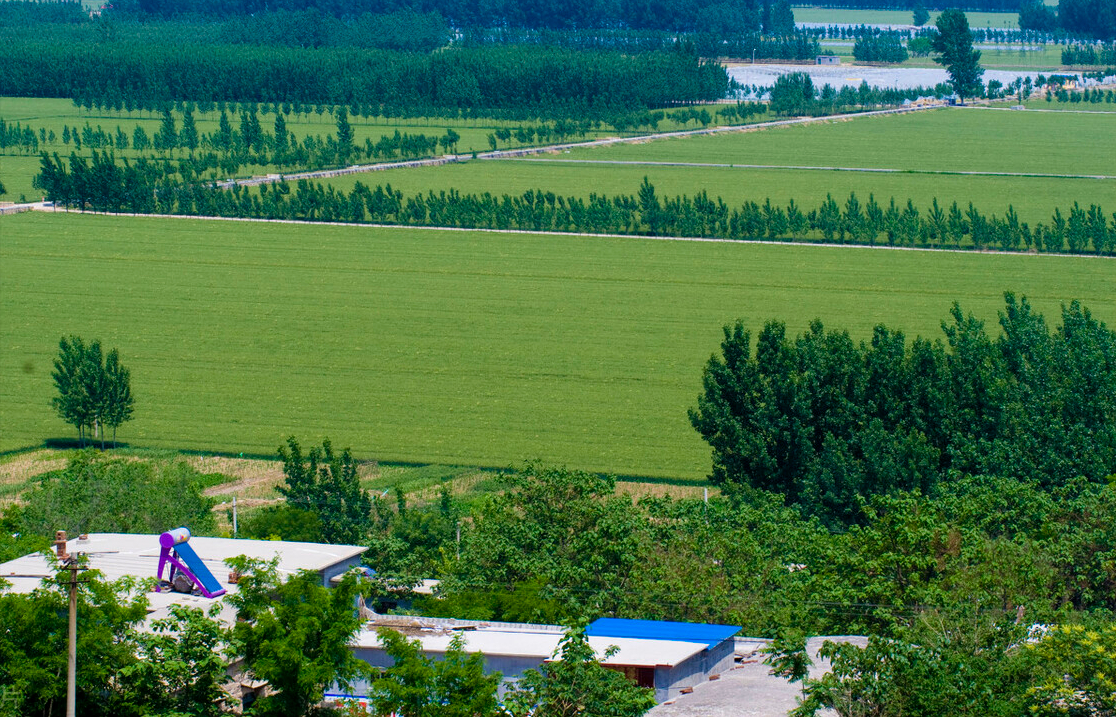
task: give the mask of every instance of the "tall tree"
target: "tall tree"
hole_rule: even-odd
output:
[[[347,686],[366,673],[367,665],[354,655],[349,643],[364,622],[354,607],[355,600],[365,592],[357,572],[348,572],[334,588],[323,587],[319,574],[312,571],[300,571],[284,582],[280,580],[275,561],[266,562],[241,556],[228,560],[229,565],[240,574],[237,591],[225,599],[236,608],[238,620],[233,629],[233,638],[246,667],[255,678],[269,683],[270,693],[254,705],[252,714],[267,717],[299,717],[315,714],[327,688],[332,684]]]
[[[107,358],[103,355],[100,342],[95,341],[87,345],[79,336],[62,337],[59,343],[59,353],[54,362],[52,377],[59,394],[51,402],[59,416],[78,429],[80,443],[84,445],[85,429],[89,428],[93,437],[99,436],[104,447],[104,426],[112,427],[114,448],[117,428],[132,417],[134,402],[130,387],[130,372],[120,363],[117,349],[111,350]]]
[[[973,48],[973,38],[966,15],[958,10],[945,10],[937,18],[937,32],[932,38],[932,48],[938,55],[934,60],[945,67],[950,77],[950,83],[963,104],[966,97],[979,96],[982,90],[981,78],[984,72],[980,64],[981,53]]]
[[[465,639],[461,632],[456,633],[442,659],[435,659],[424,656],[420,641],[407,640],[402,634],[382,627],[378,633],[385,652],[394,662],[373,681],[371,700],[375,714],[394,715],[401,717],[494,717],[507,713],[498,707],[497,690],[500,680],[500,674],[485,675],[483,654],[465,652]]]
[[[285,483],[277,488],[292,507],[316,513],[320,519],[324,542],[352,544],[360,540],[369,525],[371,506],[369,494],[361,488],[355,462],[349,448],[336,455],[328,438],[324,440],[321,447],[313,447],[305,457],[297,440],[293,436],[288,438],[287,446],[280,446],[279,454],[284,463]]]

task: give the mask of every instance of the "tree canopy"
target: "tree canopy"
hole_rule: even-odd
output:
[[[1080,477],[1100,483],[1116,463],[1116,335],[1076,301],[1062,308],[1062,325],[1052,332],[1025,299],[1006,293],[999,337],[988,336],[984,323],[955,304],[943,326],[946,342],[917,338],[909,344],[902,332],[878,325],[870,341],[856,344],[845,330],[826,331],[818,320],[792,341],[779,321],[768,322],[758,335],[753,353],[751,336],[741,323],[725,327],[721,356],[712,356],[703,373],[703,391],[690,415],[691,423],[713,449],[712,481],[730,490],[742,486],[777,492],[833,526],[857,522],[863,497],[898,490],[930,492],[951,473],[1013,476],[1055,489]]]
[[[84,443],[87,428],[92,437],[100,437],[102,449],[105,444],[104,428],[112,428],[115,448],[117,427],[132,418],[134,402],[130,384],[130,372],[120,363],[119,354],[115,348],[104,355],[99,341],[93,341],[87,345],[79,336],[60,339],[58,356],[54,361],[52,376],[58,395],[51,402],[59,416],[78,429],[80,443]]]
[[[941,13],[936,21],[937,31],[931,38],[933,51],[937,54],[935,61],[944,66],[949,74],[951,85],[962,102],[967,97],[975,97],[981,94],[983,69],[979,63],[981,55],[980,51],[973,49],[973,39],[966,15],[958,10],[946,10]]]

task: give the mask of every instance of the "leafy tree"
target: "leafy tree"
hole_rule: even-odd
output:
[[[202,609],[173,603],[169,608],[170,616],[151,622],[150,631],[139,631],[135,636],[135,643],[142,658],[121,671],[122,681],[132,703],[143,706],[146,713],[157,715],[188,715],[198,717],[215,717],[223,713],[221,703],[227,697],[221,685],[226,681],[226,661],[223,653],[227,647],[227,631],[215,618],[220,608],[214,604],[207,615]]]
[[[178,146],[178,134],[175,121],[169,106],[163,109],[160,127],[154,138],[154,145],[155,149],[163,151],[171,150]]]
[[[22,717],[46,717],[65,712],[66,693],[68,596],[66,588],[59,583],[68,580],[68,573],[60,571],[55,581],[28,594],[0,593],[0,686],[9,704],[0,704],[0,709],[11,707]],[[78,587],[77,701],[84,715],[95,717],[131,717],[142,713],[120,688],[118,676],[137,660],[132,634],[148,614],[146,594],[130,579],[107,583],[95,570],[82,573],[83,583]]]
[[[24,496],[25,502],[20,519],[22,530],[30,534],[51,535],[55,530],[64,529],[74,534],[92,532],[159,533],[172,527],[186,525],[198,535],[213,530],[212,501],[203,495],[204,477],[184,462],[158,462],[111,459],[90,450],[73,453],[66,468],[56,474],[50,474]]]
[[[347,164],[350,156],[353,150],[353,143],[354,133],[348,118],[348,109],[343,105],[336,109],[338,155],[339,161],[343,164]]]
[[[527,670],[516,685],[505,697],[505,705],[514,717],[571,717],[597,715],[609,715],[613,717],[638,717],[655,705],[653,690],[636,686],[620,673],[603,667],[585,635],[584,624],[566,631],[552,662],[546,664],[541,671]],[[600,657],[605,660],[615,654],[618,648],[612,646]]]
[[[284,464],[285,483],[277,488],[291,507],[315,513],[320,520],[322,535],[325,541],[331,543],[352,544],[360,540],[369,527],[371,500],[367,492],[361,488],[356,465],[350,450],[346,449],[339,455],[334,453],[329,439],[324,439],[321,448],[313,447],[304,458],[298,441],[292,436],[287,439],[287,446],[279,446],[278,453]]]
[[[1020,4],[1019,13],[1019,27],[1024,30],[1031,30],[1041,32],[1053,32],[1057,29],[1058,21],[1057,15],[1054,9],[1039,0],[1029,0]]]
[[[474,510],[472,530],[462,536],[461,555],[455,574],[446,578],[447,593],[475,590],[510,592],[523,583],[540,582],[547,586],[538,597],[557,600],[571,616],[589,612],[610,613],[623,598],[624,585],[640,562],[641,520],[629,497],[613,496],[616,479],[529,462],[520,472],[507,478],[507,492],[488,498]]]
[[[190,109],[184,112],[182,128],[178,136],[178,141],[181,146],[192,152],[197,149],[199,142],[199,137],[193,113]]]
[[[113,447],[116,448],[116,433],[120,425],[131,419],[134,408],[134,400],[130,386],[130,371],[120,364],[118,351],[114,348],[108,352],[105,359],[104,374],[104,386],[103,407],[100,420],[103,426],[111,428],[113,433]]]
[[[113,444],[115,448],[117,428],[132,417],[134,402],[130,387],[130,372],[120,364],[118,351],[114,348],[104,357],[99,340],[86,345],[79,336],[62,337],[59,343],[59,356],[55,359],[52,376],[59,395],[51,401],[59,417],[78,428],[80,441],[84,446],[85,428],[89,428],[94,436],[99,435],[103,449],[105,426],[113,428]]]
[[[232,633],[238,656],[243,657],[246,669],[257,679],[268,682],[271,692],[253,705],[253,715],[282,717],[299,717],[316,714],[326,688],[335,683],[345,687],[366,673],[367,665],[355,656],[348,644],[361,627],[362,620],[353,603],[366,591],[357,572],[348,572],[334,588],[323,587],[319,575],[312,571],[300,571],[284,582],[279,577],[275,561],[265,562],[240,556],[227,562],[239,575],[238,590],[225,598],[236,609],[238,618]]]
[[[805,684],[806,698],[792,714],[796,717],[806,717],[828,708],[843,717],[871,714],[881,717],[955,715],[978,717],[1006,717],[1023,713],[1023,693],[1028,680],[1021,661],[1013,649],[1024,636],[1024,629],[1007,618],[968,612],[929,612],[896,638],[871,636],[864,648],[851,643],[826,642],[819,655],[831,661],[832,671],[817,679],[808,679]]]
[[[932,36],[932,48],[937,55],[934,60],[945,67],[950,77],[950,83],[963,104],[965,98],[979,96],[982,89],[981,78],[984,71],[980,64],[980,51],[973,49],[973,38],[966,15],[958,10],[945,10],[939,16],[936,23],[938,32]]]
[[[929,21],[930,17],[929,13],[925,7],[920,3],[919,3],[914,6],[912,20],[914,25],[918,27],[922,27]]]
[[[398,632],[382,627],[377,633],[386,654],[392,658],[393,665],[383,670],[371,683],[370,701],[374,714],[404,717],[495,717],[506,713],[498,707],[497,691],[500,681],[500,674],[485,675],[483,654],[468,654],[465,650],[465,639],[462,633],[455,633],[442,659],[427,658],[423,653],[421,642],[408,640]]]

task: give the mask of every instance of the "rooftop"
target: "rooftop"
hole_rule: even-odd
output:
[[[588,635],[613,638],[632,638],[700,643],[706,646],[712,647],[734,636],[742,628],[738,626],[661,621],[636,620],[613,618],[600,618],[589,625],[586,631]]]
[[[353,647],[371,649],[382,647],[375,629],[385,627],[402,632],[410,639],[419,639],[425,653],[445,653],[455,635],[460,634],[465,639],[465,651],[490,656],[521,657],[548,660],[556,656],[564,630],[561,626],[494,623],[476,621],[430,620],[425,618],[397,619],[380,619],[360,632],[352,643]],[[706,643],[617,637],[589,636],[589,643],[604,664],[642,667],[673,666],[706,649]],[[620,648],[612,657],[604,658],[604,654],[612,645]]]
[[[283,577],[304,569],[319,572],[362,553],[366,549],[359,546],[205,537],[190,537],[189,544],[227,592],[235,592],[236,586],[228,582],[229,572],[225,559],[241,555],[266,560],[278,558],[278,570]],[[81,553],[87,554],[90,567],[101,572],[108,581],[128,576],[139,578],[155,578],[160,554],[159,534],[141,534],[95,533],[67,541],[67,551],[72,554]],[[11,584],[10,590],[17,593],[28,593],[41,586],[44,580],[54,576],[50,564],[42,553],[34,553],[0,564],[0,578]],[[156,593],[148,593],[151,618],[163,617],[171,604],[183,604],[201,607],[212,606],[216,600],[174,592]]]

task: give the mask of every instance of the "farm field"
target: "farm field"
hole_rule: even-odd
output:
[[[1116,319],[1112,260],[596,238],[30,213],[0,219],[0,316],[0,451],[74,434],[50,409],[50,366],[59,336],[75,333],[118,348],[132,372],[137,416],[119,436],[134,446],[271,455],[281,439],[292,432],[308,443],[327,435],[359,456],[384,461],[506,467],[528,457],[624,475],[702,479],[709,454],[685,418],[699,391],[701,367],[720,342],[720,326],[739,317],[757,330],[769,318],[784,319],[795,333],[816,317],[865,339],[876,322],[935,337],[953,299],[992,323],[1004,289],[1024,293],[1056,324],[1058,304],[1077,297],[1109,324]]]
[[[854,24],[852,25],[871,24],[911,25],[913,20],[912,10],[875,10],[794,6],[793,10],[795,21],[799,23]],[[973,29],[990,27],[1001,28],[1018,28],[1018,13],[966,12],[969,23]],[[931,11],[928,27],[934,25],[940,12]]]
[[[1002,213],[1012,204],[1024,222],[1048,221],[1055,207],[1064,210],[1075,202],[1116,208],[1116,179],[1082,179],[921,173],[966,171],[1116,175],[1116,148],[1096,139],[1116,130],[1116,116],[971,110],[943,110],[767,129],[763,131],[672,139],[629,145],[581,149],[529,159],[470,162],[456,165],[338,177],[329,181],[336,188],[348,190],[358,181],[371,185],[388,183],[406,193],[454,188],[464,192],[521,193],[529,189],[542,189],[565,195],[634,193],[645,175],[662,195],[694,194],[703,190],[732,204],[769,198],[783,204],[792,199],[808,209],[821,203],[828,192],[841,201],[853,190],[864,200],[871,194],[885,203],[892,197],[904,204],[908,198],[924,208],[936,197],[941,202],[973,203],[984,211]],[[700,166],[668,166],[656,163],[733,164],[788,166],[886,168],[904,170],[894,173]]]
[[[1102,139],[1116,135],[1116,116],[994,112],[971,108],[953,108],[775,128],[757,132],[731,133],[573,151],[564,158],[578,159],[648,160],[682,162],[720,162],[744,164],[873,167],[912,170],[1010,172],[1064,174],[1116,174],[1116,144]]]
[[[1085,204],[1096,203],[1116,209],[1116,180],[1027,178],[1023,177],[950,175],[714,167],[659,166],[643,164],[578,163],[548,158],[538,159],[504,160],[476,160],[452,165],[349,175],[326,180],[335,188],[350,191],[357,181],[372,187],[386,183],[408,195],[421,192],[455,189],[464,193],[520,194],[528,190],[545,190],[564,196],[636,194],[645,175],[654,185],[659,196],[693,195],[705,189],[711,197],[721,197],[732,207],[749,200],[763,204],[765,197],[784,205],[791,199],[808,210],[822,203],[829,192],[842,204],[853,190],[862,201],[872,194],[885,205],[893,196],[900,205],[911,199],[920,209],[928,207],[935,197],[940,203],[954,201],[965,207],[970,200],[981,210],[1001,215],[1012,204],[1022,221],[1048,223],[1055,207],[1064,210],[1076,201]]]

